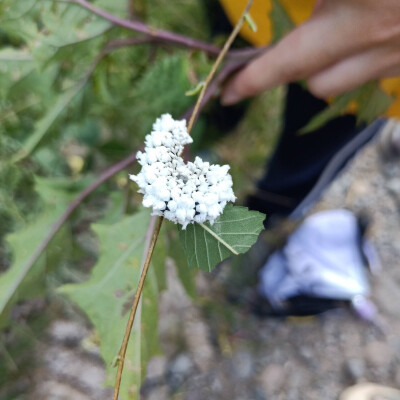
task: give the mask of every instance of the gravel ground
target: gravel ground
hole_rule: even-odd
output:
[[[183,399],[192,400],[304,400],[337,400],[341,392],[354,383],[368,381],[396,387],[400,386],[400,259],[400,164],[397,158],[382,158],[379,143],[375,141],[362,150],[334,182],[312,212],[324,209],[345,207],[355,211],[367,210],[372,219],[371,237],[376,245],[383,265],[383,271],[372,279],[373,298],[380,311],[381,322],[386,328],[386,333],[358,319],[347,309],[335,310],[316,317],[259,319],[225,302],[222,288],[228,265],[223,266],[215,275],[199,275],[198,282],[201,301],[195,304],[186,294],[177,279],[173,262],[167,261],[168,290],[161,295],[160,335],[165,355],[151,359],[142,391],[143,400]],[[54,321],[48,331],[47,340],[38,354],[42,367],[36,374],[35,387],[30,398],[59,400],[63,399],[86,400],[93,399],[100,400],[110,398],[110,391],[101,387],[104,370],[96,350],[85,345],[89,332],[81,323],[65,320]]]

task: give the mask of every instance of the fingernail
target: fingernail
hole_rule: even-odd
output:
[[[231,86],[229,87],[223,91],[222,95],[221,100],[220,99],[222,105],[227,106],[236,104],[237,102],[241,100],[241,97]]]

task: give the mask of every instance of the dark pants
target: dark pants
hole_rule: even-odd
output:
[[[319,129],[310,133],[299,135],[298,132],[316,115],[327,107],[327,103],[313,96],[298,84],[289,84],[284,117],[284,128],[275,151],[267,165],[265,174],[259,181],[257,186],[258,190],[255,195],[249,196],[247,205],[251,209],[257,210],[268,215],[289,215],[310,191],[331,159],[347,144],[361,132],[363,127],[357,127],[355,115],[345,115],[335,118]],[[356,147],[353,154],[357,151]]]

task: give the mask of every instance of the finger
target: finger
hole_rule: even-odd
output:
[[[400,77],[400,65],[396,65],[398,66],[391,67],[386,70],[382,72],[381,76],[378,77],[381,78],[385,78]]]
[[[316,74],[308,79],[308,88],[316,97],[325,98],[343,93],[355,88],[364,83],[373,79],[394,76],[399,72],[400,62],[400,50],[392,47],[379,47],[381,48],[372,49],[343,60],[336,64]]]
[[[352,53],[361,51],[372,41],[367,39],[368,32],[362,32],[364,24],[354,24],[351,18],[354,13],[350,8],[347,12],[343,12],[343,6],[348,8],[345,1],[336,0],[332,2],[327,2],[322,5],[311,19],[291,32],[274,47],[252,62],[227,83],[223,91],[221,102],[226,105],[235,103],[244,98],[249,97],[276,86],[308,77]],[[339,11],[334,7],[338,2]],[[349,42],[348,38],[353,38]]]

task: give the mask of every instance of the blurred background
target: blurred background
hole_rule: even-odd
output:
[[[127,174],[139,171],[131,157],[141,146],[156,117],[168,111],[176,118],[186,115],[196,98],[185,94],[204,80],[216,57],[212,52],[152,39],[111,23],[72,1],[34,0],[1,0],[0,5],[0,399],[55,399],[98,400],[110,398],[110,387],[105,387],[106,367],[99,348],[103,339],[78,303],[70,300],[62,288],[68,284],[85,284],[100,257],[114,257],[111,233],[138,227],[121,224],[134,217],[142,202]],[[141,399],[288,399],[336,399],[347,386],[366,381],[392,386],[400,386],[400,305],[399,240],[400,169],[396,157],[377,140],[368,144],[343,170],[309,213],[344,207],[358,213],[367,211],[370,220],[368,232],[380,256],[383,270],[372,279],[372,296],[379,313],[379,326],[358,319],[348,307],[340,307],[317,316],[256,316],[249,308],[249,287],[256,285],[259,257],[264,261],[296,227],[280,222],[262,236],[261,243],[250,255],[224,263],[211,274],[187,269],[177,235],[170,225],[165,230],[166,240],[158,259],[165,261],[165,284],[142,323],[159,334],[159,343],[143,354]],[[192,159],[197,153],[211,162],[230,165],[238,204],[245,204],[261,175],[282,131],[286,88],[278,88],[232,107],[222,107],[217,99],[218,91],[205,107],[193,131]],[[222,46],[232,27],[217,0],[116,0],[112,2],[97,0],[94,5],[119,18],[186,35],[213,46]],[[360,91],[353,96],[371,110],[366,120],[371,121],[389,106],[388,95],[377,85],[367,86],[376,107],[361,102]],[[276,40],[292,26],[290,15],[273,1],[271,18],[276,34],[264,40]],[[344,108],[324,104],[330,111],[322,115],[319,124],[347,110],[354,98],[350,97]],[[260,46],[245,33],[234,42],[234,50],[252,46],[245,38]],[[131,398],[139,398],[138,386],[131,389]],[[87,288],[88,297],[98,294]],[[54,231],[57,220],[61,228]],[[101,301],[99,307],[109,310]]]

